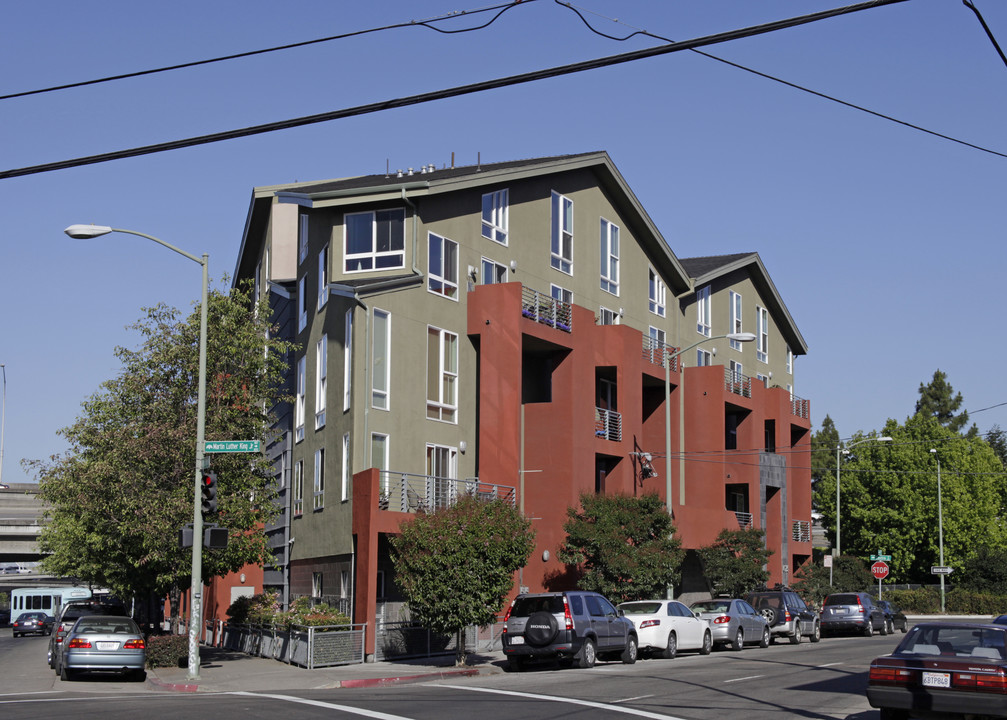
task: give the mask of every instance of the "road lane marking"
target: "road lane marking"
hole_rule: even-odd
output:
[[[600,709],[614,713],[620,713],[658,720],[685,720],[679,717],[630,708],[621,707],[608,703],[602,703],[563,697],[496,689],[444,684],[433,684],[426,687],[443,687],[474,692],[482,692],[494,694],[506,695],[530,699],[550,701],[578,705]]]
[[[731,679],[723,681],[724,684],[760,678],[765,677],[765,675],[756,675],[752,676],[749,676]]]
[[[348,706],[285,695],[261,693],[242,691],[235,691],[226,694],[260,698],[262,697],[323,708],[337,710],[379,720],[413,720],[402,716],[385,713]]]
[[[840,662],[833,662],[835,663],[830,663],[817,666],[817,667],[822,668],[826,668],[841,665],[844,663]]]
[[[652,693],[647,695],[639,696],[617,700],[611,701],[614,703],[622,703],[631,702],[635,701],[650,698],[655,696]]]

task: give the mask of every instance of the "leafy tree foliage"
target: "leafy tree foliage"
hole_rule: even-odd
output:
[[[699,549],[698,553],[704,565],[706,576],[715,592],[728,594],[733,597],[738,597],[753,589],[765,585],[771,574],[764,568],[773,551],[765,548],[765,534],[763,530],[754,528],[734,530],[724,528],[713,544]]]
[[[668,586],[677,581],[684,554],[680,540],[673,536],[674,528],[664,503],[655,493],[638,497],[585,493],[580,497],[581,509],[569,508],[564,526],[567,537],[558,554],[560,561],[579,568],[583,572],[579,585],[582,589],[596,591],[617,602],[665,596]]]
[[[420,513],[400,526],[401,534],[391,538],[397,583],[407,600],[411,616],[425,627],[437,633],[459,635],[470,625],[485,625],[493,623],[513,585],[515,572],[526,563],[534,547],[534,533],[529,522],[513,506],[501,500],[487,502],[464,496],[458,503],[430,514]],[[457,645],[459,665],[465,662],[465,645],[461,640]]]
[[[918,413],[901,426],[890,420],[883,431],[893,442],[860,444],[842,465],[842,549],[861,558],[880,551],[892,555],[892,577],[901,582],[928,582],[931,578],[929,567],[939,564],[938,497],[938,457],[940,461],[945,565],[955,567],[959,578],[965,562],[983,546],[996,551],[1007,549],[1007,527],[1004,522],[1007,481],[1000,459],[982,438],[962,436],[925,413]]]
[[[821,429],[812,435],[812,449],[811,456],[812,500],[813,508],[820,512],[831,504],[834,508],[835,496],[835,485],[836,449],[840,442],[840,436],[830,416],[826,415],[822,423]]]
[[[1007,434],[998,425],[994,425],[986,434],[986,440],[1005,468],[1007,468]]]
[[[956,414],[963,401],[961,393],[954,393],[953,387],[947,380],[947,374],[937,369],[929,384],[921,383],[918,392],[920,397],[916,404],[915,412],[935,419],[943,426],[955,432],[960,432],[968,423],[968,412],[964,410]],[[979,432],[974,424],[967,433],[971,438]]]
[[[162,305],[145,310],[145,316],[132,327],[143,338],[139,349],[116,348],[122,371],[83,403],[83,411],[74,424],[59,431],[71,447],[65,454],[27,463],[39,478],[39,494],[46,504],[48,521],[38,537],[45,571],[107,588],[124,597],[145,591],[165,595],[172,587],[190,584],[191,550],[178,548],[177,532],[193,515],[198,376],[199,308],[182,320],[179,311]],[[281,390],[288,344],[271,338],[263,318],[270,317],[265,299],[256,312],[246,288],[211,292],[208,301],[206,440],[258,439],[267,443],[273,418],[267,409],[286,399]],[[272,469],[265,456],[229,453],[211,459],[218,476],[220,524],[230,529],[228,548],[204,551],[202,575],[207,578],[237,570],[247,562],[264,563],[271,557],[261,528],[274,512]]]
[[[959,578],[956,578],[956,584],[965,589],[980,592],[1007,595],[1007,550],[994,550],[982,545],[975,556],[965,561],[964,570]]]
[[[843,555],[833,558],[834,563],[831,569],[831,583],[830,579],[830,569],[819,563],[808,562],[796,571],[793,586],[805,600],[812,603],[817,607],[821,607],[826,596],[834,592],[856,592],[871,591],[876,585],[865,561],[858,557]]]

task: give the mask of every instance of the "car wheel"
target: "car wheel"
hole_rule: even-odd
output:
[[[813,643],[818,643],[821,639],[821,629],[820,624],[816,622],[812,633],[809,640]]]
[[[901,627],[901,631],[904,635],[907,631],[908,627],[908,623],[904,622]]]
[[[735,651],[741,651],[744,646],[744,636],[742,628],[739,627],[733,640],[731,643],[731,649]]]
[[[797,621],[795,625],[795,631],[789,638],[790,644],[800,644],[803,639],[802,631],[800,621]]]
[[[662,653],[662,657],[666,659],[674,659],[677,654],[677,638],[675,632],[673,631],[669,633],[666,649]]]
[[[705,632],[704,637],[703,644],[700,650],[700,654],[705,655],[709,655],[712,650],[712,634],[709,632]]]
[[[895,627],[894,620],[889,619],[888,622],[888,634],[894,634],[896,630]]]
[[[884,636],[889,634],[889,630],[887,618],[882,622],[882,626],[879,632],[880,635]]]
[[[625,664],[633,664],[636,662],[638,655],[638,642],[636,637],[630,636],[627,640],[626,646],[623,651],[620,657],[621,661]]]
[[[585,669],[593,667],[597,659],[597,654],[595,644],[591,638],[586,638],[576,658],[578,667]]]
[[[762,637],[758,647],[762,648],[767,648],[770,643],[770,633],[768,627],[764,628]]]
[[[528,660],[526,656],[511,656],[508,660],[508,666],[511,671],[518,672],[525,670],[527,668]]]
[[[863,630],[863,635],[866,637],[873,637],[873,624],[869,621]]]
[[[64,664],[60,663],[60,679],[63,681],[70,681],[75,677],[75,672],[67,668]]]
[[[761,609],[760,613],[767,621],[768,625],[771,626],[775,625],[778,617],[778,614],[775,608],[769,607]]]

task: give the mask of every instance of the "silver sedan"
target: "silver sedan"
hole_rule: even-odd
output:
[[[770,632],[767,620],[748,603],[740,599],[716,599],[693,603],[690,608],[696,616],[709,622],[714,643],[728,645],[734,650],[741,650],[745,644],[757,643],[764,648],[770,644]]]
[[[56,671],[64,681],[73,679],[81,672],[117,673],[129,678],[142,681],[145,677],[146,650],[144,637],[135,622],[128,617],[114,616],[83,616],[77,620],[65,637],[56,659]]]

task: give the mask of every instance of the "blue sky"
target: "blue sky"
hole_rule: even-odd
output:
[[[97,223],[147,232],[197,255],[209,252],[212,277],[232,273],[253,186],[377,173],[426,164],[459,165],[599,150],[610,155],[679,257],[758,251],[811,349],[796,365],[795,393],[811,400],[815,429],[829,413],[844,437],[911,415],[920,385],[942,368],[981,430],[1007,425],[1007,378],[996,363],[1007,351],[1001,320],[1006,158],[928,135],[691,53],[678,53],[459,98],[166,153],[0,180],[0,359],[7,376],[4,482],[32,481],[19,465],[22,458],[45,458],[66,449],[56,430],[74,422],[85,399],[118,370],[113,347],[137,343],[127,326],[158,301],[188,310],[199,297],[199,266],[144,239],[123,235],[74,242],[61,232],[70,223]],[[535,0],[511,9],[485,29],[447,36],[418,26],[100,85],[0,100],[0,171],[8,170],[314,114],[658,45],[644,36],[619,43],[592,33],[572,11],[549,0]],[[1007,154],[1007,70],[971,10],[955,0],[912,0],[708,48],[703,51],[974,145]],[[0,30],[1,95],[489,7],[461,0],[398,0],[364,3],[323,0],[142,3],[53,1],[8,4]],[[835,7],[843,3],[733,0],[581,0],[573,5],[600,31],[620,37],[639,29],[680,41]],[[1007,45],[1007,2],[974,0],[999,41]],[[437,24],[446,30],[482,24],[492,16],[484,13]]]

